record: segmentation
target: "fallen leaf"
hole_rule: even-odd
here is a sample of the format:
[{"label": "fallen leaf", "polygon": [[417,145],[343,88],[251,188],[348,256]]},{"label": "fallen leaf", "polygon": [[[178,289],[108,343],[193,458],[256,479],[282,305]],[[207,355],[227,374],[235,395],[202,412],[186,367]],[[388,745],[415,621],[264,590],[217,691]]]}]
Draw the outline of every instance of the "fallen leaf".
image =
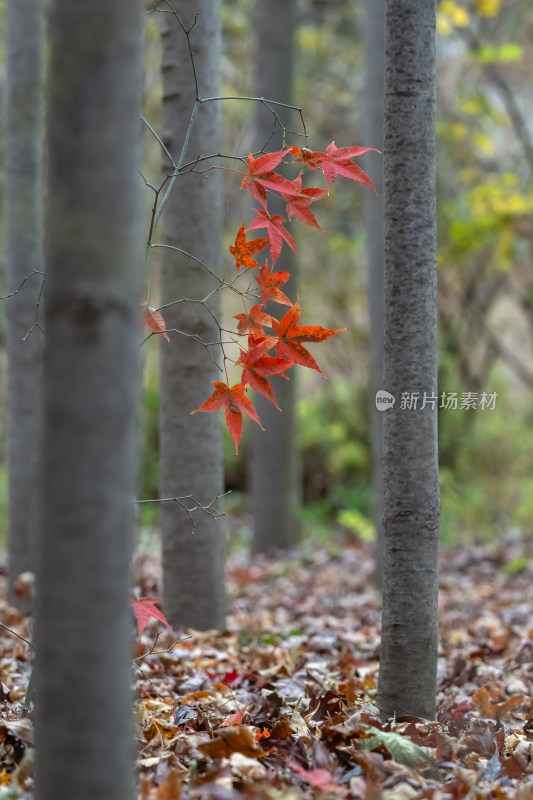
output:
[{"label": "fallen leaf", "polygon": [[217,729],[216,734],[211,740],[198,744],[198,749],[205,754],[213,758],[229,758],[232,753],[238,752],[246,756],[253,758],[258,758],[265,755],[264,751],[257,746],[254,734],[251,728],[247,726],[241,725],[237,727],[222,727]]},{"label": "fallen leaf", "polygon": [[384,746],[395,760],[399,763],[410,767],[414,767],[420,763],[432,763],[436,760],[435,748],[422,747],[414,743],[408,738],[392,732],[384,732],[372,726],[364,726],[368,732],[372,734],[370,738],[362,740],[360,748],[361,751],[373,750],[380,746]]},{"label": "fallen leaf", "polygon": [[177,769],[170,767],[168,774],[163,782],[157,789],[155,795],[158,800],[177,800],[181,797],[182,781],[182,774]]},{"label": "fallen leaf", "polygon": [[313,786],[318,787],[325,791],[342,791],[342,787],[333,780],[331,774],[326,770],[321,768],[309,770],[305,770],[301,766],[294,762],[290,762],[288,766],[303,780]]},{"label": "fallen leaf", "polygon": [[231,715],[221,723],[221,726],[231,725],[241,725],[247,709],[249,704],[250,703],[246,703],[243,707]]}]

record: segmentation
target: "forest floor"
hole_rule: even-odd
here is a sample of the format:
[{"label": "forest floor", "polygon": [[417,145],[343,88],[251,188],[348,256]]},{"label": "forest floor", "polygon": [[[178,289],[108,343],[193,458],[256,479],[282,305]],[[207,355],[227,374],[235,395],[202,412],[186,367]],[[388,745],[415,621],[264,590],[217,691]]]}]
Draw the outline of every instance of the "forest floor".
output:
[{"label": "forest floor", "polygon": [[[142,800],[252,800],[351,798],[365,800],[485,800],[533,800],[533,543],[511,538],[497,545],[464,545],[442,549],[440,588],[440,649],[436,722],[407,717],[383,722],[375,705],[380,643],[380,598],[371,586],[371,549],[353,539],[339,539],[334,544],[309,546],[290,560],[255,558],[251,564],[241,553],[229,558],[230,611],[227,632],[173,634],[155,619],[145,628],[137,643],[138,652],[147,654],[135,661],[138,792]],[[0,798],[31,798],[31,716],[20,718],[33,655],[28,645],[4,629],[0,630]],[[141,556],[134,567],[139,594],[158,598],[160,590],[160,566],[153,556]],[[0,600],[0,620],[24,637],[31,637],[30,622]]]}]

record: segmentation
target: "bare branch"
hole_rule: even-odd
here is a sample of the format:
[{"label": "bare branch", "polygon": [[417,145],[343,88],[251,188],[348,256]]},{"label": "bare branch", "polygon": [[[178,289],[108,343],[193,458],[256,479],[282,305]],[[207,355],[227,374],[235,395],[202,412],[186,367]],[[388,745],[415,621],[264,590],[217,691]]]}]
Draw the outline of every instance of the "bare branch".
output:
[{"label": "bare branch", "polygon": [[32,269],[34,270],[24,278],[17,289],[11,292],[4,296],[0,296],[0,300],[8,299],[18,293],[29,279],[35,275],[41,275],[46,276],[46,272],[41,271],[36,269]]},{"label": "bare branch", "polygon": [[[202,511],[212,517],[217,518],[225,516],[225,512],[221,512],[212,507],[222,497],[228,495],[231,491],[218,494],[207,504],[200,503],[193,495],[189,495],[178,497],[156,499],[140,500],[135,500],[135,504],[160,503],[178,503],[188,515],[192,524],[192,534],[196,529],[196,522],[193,516],[193,512],[198,511]],[[195,504],[191,507],[185,502],[189,500]]]},{"label": "bare branch", "polygon": [[0,622],[0,626],[13,635],[21,640],[28,645],[33,649],[35,649],[34,645],[29,640],[22,636],[11,628],[6,625],[5,624]]},{"label": "bare branch", "polygon": [[40,305],[42,298],[44,290],[46,279],[46,273],[42,273],[44,276],[40,289],[36,305],[35,316],[35,321],[25,335],[22,341],[26,340],[35,328],[39,328],[44,335],[44,330],[41,325],[38,319]]}]

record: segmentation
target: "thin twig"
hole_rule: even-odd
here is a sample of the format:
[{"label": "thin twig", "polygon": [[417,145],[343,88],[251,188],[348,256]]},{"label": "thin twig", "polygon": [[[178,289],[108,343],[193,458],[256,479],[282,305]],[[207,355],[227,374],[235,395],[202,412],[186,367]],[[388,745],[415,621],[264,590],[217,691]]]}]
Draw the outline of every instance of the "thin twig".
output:
[{"label": "thin twig", "polygon": [[173,648],[182,642],[193,638],[190,635],[183,638],[174,642],[171,646],[164,650],[160,651],[155,651],[154,649],[160,634],[160,631],[158,631],[155,639],[151,649],[142,655],[131,660],[135,662],[144,658],[151,654],[156,655],[162,655],[171,652]]},{"label": "thin twig", "polygon": [[142,114],[140,114],[141,119],[156,139],[167,156],[170,161],[173,168],[175,170],[177,169],[176,164],[172,156],[166,147],[164,143],[160,137],[154,129]]},{"label": "thin twig", "polygon": [[35,650],[35,646],[27,639],[3,623],[0,622],[0,626],[13,635],[20,639],[28,645],[34,650]]},{"label": "thin twig", "polygon": [[[137,504],[156,503],[163,503],[167,502],[176,503],[181,506],[188,515],[191,521],[193,527],[192,532],[194,533],[196,529],[196,522],[193,516],[193,512],[200,510],[212,517],[217,518],[225,516],[225,513],[218,511],[212,507],[218,499],[232,492],[227,492],[218,494],[206,505],[201,504],[193,495],[189,495],[178,497],[156,499],[138,500],[133,501]],[[187,500],[192,500],[196,505],[190,508],[183,502]]]},{"label": "thin twig", "polygon": [[4,300],[9,298],[17,294],[28,280],[35,275],[41,275],[46,276],[46,272],[41,271],[36,269],[32,269],[34,270],[24,278],[17,289],[4,296],[0,296],[0,300]]},{"label": "thin twig", "polygon": [[44,330],[41,325],[38,319],[40,305],[45,286],[46,278],[46,274],[44,273],[44,277],[42,282],[37,300],[35,314],[35,320],[33,324],[27,332],[21,341],[25,341],[32,332],[35,327],[39,328],[44,335]]}]

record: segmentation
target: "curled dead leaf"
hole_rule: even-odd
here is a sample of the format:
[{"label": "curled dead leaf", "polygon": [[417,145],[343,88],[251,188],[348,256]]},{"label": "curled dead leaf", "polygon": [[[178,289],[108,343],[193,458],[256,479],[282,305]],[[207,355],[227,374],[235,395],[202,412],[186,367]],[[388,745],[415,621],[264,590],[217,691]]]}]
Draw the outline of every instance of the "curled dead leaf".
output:
[{"label": "curled dead leaf", "polygon": [[238,727],[222,727],[218,729],[215,737],[209,741],[200,743],[197,748],[203,753],[213,758],[229,758],[232,754],[236,752],[251,758],[258,758],[267,754],[257,746],[255,739],[254,731],[248,726],[242,725]]}]

